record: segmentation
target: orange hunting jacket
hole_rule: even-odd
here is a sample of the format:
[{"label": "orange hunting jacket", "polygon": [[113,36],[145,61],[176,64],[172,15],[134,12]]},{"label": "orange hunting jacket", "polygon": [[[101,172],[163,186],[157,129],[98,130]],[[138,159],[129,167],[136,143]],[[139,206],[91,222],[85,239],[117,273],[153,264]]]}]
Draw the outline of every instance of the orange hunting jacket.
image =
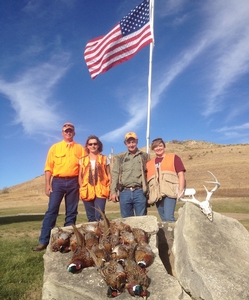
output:
[{"label": "orange hunting jacket", "polygon": [[178,189],[179,183],[178,176],[175,169],[174,163],[175,155],[170,153],[167,153],[161,162],[159,168],[156,168],[155,159],[148,161],[146,165],[147,169],[147,179],[149,190],[149,196],[148,203],[151,204],[160,200],[164,197],[167,196],[171,198],[177,198]]},{"label": "orange hunting jacket", "polygon": [[110,181],[106,172],[106,167],[107,157],[101,154],[98,154],[96,160],[94,173],[92,170],[91,164],[89,156],[83,157],[81,161],[82,180],[82,184],[80,188],[80,196],[82,200],[86,201],[90,201],[95,199],[96,197],[101,198],[108,198],[110,191]]}]

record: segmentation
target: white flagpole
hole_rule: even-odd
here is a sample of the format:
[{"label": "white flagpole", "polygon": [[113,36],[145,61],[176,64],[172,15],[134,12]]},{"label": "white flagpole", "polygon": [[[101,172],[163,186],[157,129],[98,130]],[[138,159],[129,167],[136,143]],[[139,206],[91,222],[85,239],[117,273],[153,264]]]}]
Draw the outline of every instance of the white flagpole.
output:
[{"label": "white flagpole", "polygon": [[152,60],[154,44],[154,0],[150,0],[150,22],[153,39],[153,43],[150,44],[149,62],[149,66],[148,85],[148,96],[147,115],[147,122],[146,141],[146,152],[149,153],[150,135],[150,120],[151,102],[151,91],[152,73]]}]

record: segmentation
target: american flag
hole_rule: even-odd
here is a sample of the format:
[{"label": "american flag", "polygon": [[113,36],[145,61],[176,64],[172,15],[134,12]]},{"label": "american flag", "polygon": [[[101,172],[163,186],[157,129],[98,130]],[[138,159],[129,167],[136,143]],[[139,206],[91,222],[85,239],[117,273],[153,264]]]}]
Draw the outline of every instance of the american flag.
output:
[{"label": "american flag", "polygon": [[148,44],[153,42],[152,33],[150,23],[150,7],[149,0],[145,0],[128,13],[129,14],[122,18],[120,22],[107,34],[89,41],[85,48],[84,57],[92,79],[94,79],[99,74],[105,72],[114,66],[130,59],[141,49]]}]

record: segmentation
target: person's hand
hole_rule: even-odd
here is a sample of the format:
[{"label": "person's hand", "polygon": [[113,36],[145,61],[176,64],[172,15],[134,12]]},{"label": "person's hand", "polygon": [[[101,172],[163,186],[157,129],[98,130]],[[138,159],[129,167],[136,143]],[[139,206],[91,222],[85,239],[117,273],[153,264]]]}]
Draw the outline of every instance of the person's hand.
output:
[{"label": "person's hand", "polygon": [[119,202],[119,199],[117,194],[112,194],[110,197],[110,201],[115,202],[113,203]]},{"label": "person's hand", "polygon": [[184,190],[181,191],[183,192],[178,192],[177,196],[177,200],[178,202],[180,198],[184,198]]},{"label": "person's hand", "polygon": [[52,193],[52,189],[51,185],[46,185],[45,189],[45,193],[49,198],[51,191]]}]

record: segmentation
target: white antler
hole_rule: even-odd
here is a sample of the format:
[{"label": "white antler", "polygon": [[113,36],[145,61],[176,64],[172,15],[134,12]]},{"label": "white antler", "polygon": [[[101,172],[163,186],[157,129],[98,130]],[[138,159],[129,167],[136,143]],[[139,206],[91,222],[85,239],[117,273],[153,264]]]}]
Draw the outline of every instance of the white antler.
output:
[{"label": "white antler", "polygon": [[212,209],[210,205],[209,201],[212,195],[220,186],[220,184],[217,179],[212,172],[208,171],[213,177],[214,177],[215,181],[206,181],[206,183],[211,183],[215,184],[215,187],[210,191],[209,192],[204,184],[205,191],[206,189],[207,195],[205,201],[201,201],[197,200],[194,196],[196,192],[194,189],[186,189],[184,193],[184,196],[190,196],[193,198],[191,199],[179,198],[179,200],[186,202],[191,202],[198,205],[203,213],[207,216],[207,217],[211,222],[213,219],[213,214]]}]

